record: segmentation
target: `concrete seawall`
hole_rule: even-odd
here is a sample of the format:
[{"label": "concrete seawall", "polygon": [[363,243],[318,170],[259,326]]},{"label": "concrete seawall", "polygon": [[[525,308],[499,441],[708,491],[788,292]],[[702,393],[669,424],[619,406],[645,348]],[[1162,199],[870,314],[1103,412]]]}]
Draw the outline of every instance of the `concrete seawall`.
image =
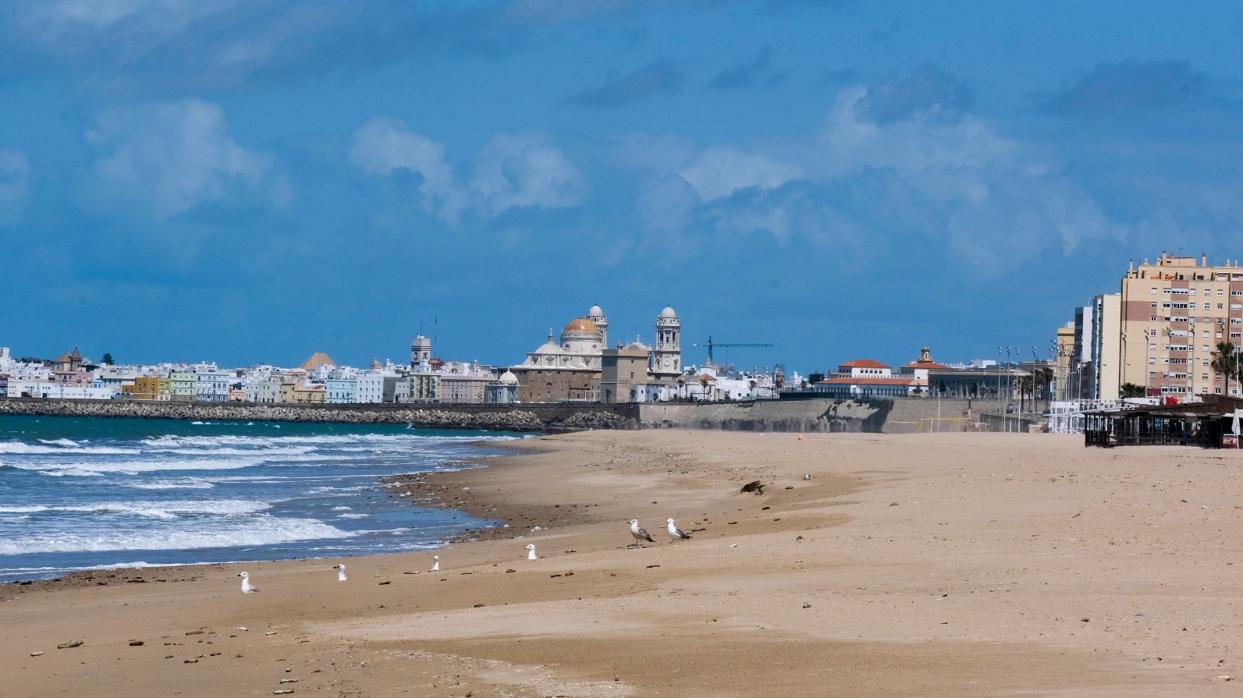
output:
[{"label": "concrete seawall", "polygon": [[755,431],[818,432],[922,433],[938,431],[961,431],[978,421],[979,416],[975,409],[984,406],[977,401],[941,399],[927,398],[871,398],[852,400],[825,398],[812,398],[744,403],[690,404],[645,404],[640,406],[639,421],[643,428],[687,428]]},{"label": "concrete seawall", "polygon": [[571,403],[504,405],[329,405],[114,401],[33,399],[0,399],[0,415],[17,415],[138,418],[155,419],[327,422],[366,424],[410,424],[417,428],[542,432],[561,432],[588,429],[622,429],[638,427],[638,405],[614,405]]}]

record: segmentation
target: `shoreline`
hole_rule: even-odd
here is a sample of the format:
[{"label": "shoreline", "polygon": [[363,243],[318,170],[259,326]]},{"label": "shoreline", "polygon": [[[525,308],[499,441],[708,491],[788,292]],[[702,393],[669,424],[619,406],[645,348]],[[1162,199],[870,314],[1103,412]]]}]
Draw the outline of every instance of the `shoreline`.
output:
[{"label": "shoreline", "polygon": [[521,467],[522,459],[555,453],[555,449],[526,446],[528,442],[540,440],[541,436],[533,435],[511,441],[479,442],[480,446],[511,452],[503,454],[473,457],[463,461],[467,466],[457,470],[399,474],[381,478],[380,485],[382,489],[416,507],[452,509],[475,518],[496,521],[495,525],[467,529],[444,540],[440,547],[484,540],[501,540],[517,538],[530,533],[530,528],[538,526],[542,529],[590,522],[586,516],[575,515],[577,507],[562,508],[554,506],[537,510],[530,505],[514,506],[503,500],[480,498],[476,488],[486,487],[491,473],[502,472],[508,468]]},{"label": "shoreline", "polygon": [[[336,584],[331,559],[246,564],[261,594],[237,593],[238,564],[132,570],[147,583],[107,578],[108,586],[24,587],[0,601],[0,666],[19,695],[59,693],[210,695],[200,682],[210,671],[212,694],[268,695],[293,678],[298,694],[385,695],[404,690],[429,695],[748,695],[773,690],[786,695],[988,696],[1007,693],[1104,696],[1207,694],[1223,689],[1243,663],[1231,650],[1242,634],[1229,532],[1243,514],[1231,504],[1243,491],[1234,474],[1239,460],[1174,447],[1091,452],[1073,440],[1043,435],[942,434],[917,436],[732,434],[665,431],[587,432],[506,442],[509,455],[485,458],[485,467],[433,474],[417,496],[439,496],[474,511],[527,516],[511,521],[506,537],[455,542],[433,551],[350,558],[348,584]],[[637,515],[658,542],[633,548],[624,522]],[[667,514],[695,538],[675,543],[660,534]],[[762,495],[740,494],[737,488],[755,478],[770,484]],[[536,543],[540,560],[525,560],[525,541]],[[429,573],[432,552],[443,564],[440,573]],[[83,646],[59,651],[55,645],[79,639]]]},{"label": "shoreline", "polygon": [[[498,521],[496,525],[471,528],[442,539],[433,549],[440,549],[455,543],[486,539],[515,537],[522,534],[522,529],[510,529],[508,518],[489,515],[485,505],[457,506],[448,499],[447,490],[454,488],[453,475],[469,471],[482,470],[510,455],[474,455],[459,461],[464,467],[455,470],[418,472],[376,476],[376,490],[402,500],[407,506],[451,510],[467,514],[473,518]],[[317,560],[404,554],[416,554],[409,551],[394,551],[385,553],[366,552],[353,555],[335,556],[242,559],[226,561],[208,561],[131,565],[123,562],[65,570],[59,573],[48,571],[48,575],[0,582],[0,600],[6,587],[28,587],[49,588],[97,585],[106,587],[112,579],[119,583],[145,583],[147,575],[126,574],[146,570],[176,570],[182,568],[286,562],[312,562]],[[512,440],[491,441],[487,440],[468,441],[464,445],[481,449],[506,450],[506,444],[519,443],[538,435],[515,435]],[[516,520],[526,518],[520,511],[509,514]],[[136,550],[135,555],[147,552]],[[444,479],[443,483],[430,481]]]}]

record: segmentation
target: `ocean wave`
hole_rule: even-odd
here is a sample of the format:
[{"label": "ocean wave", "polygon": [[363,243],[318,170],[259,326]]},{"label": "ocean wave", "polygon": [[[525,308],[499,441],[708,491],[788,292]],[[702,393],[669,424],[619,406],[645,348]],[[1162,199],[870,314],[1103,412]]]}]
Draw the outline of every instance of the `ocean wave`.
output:
[{"label": "ocean wave", "polygon": [[19,469],[39,471],[47,473],[72,470],[95,473],[95,474],[112,473],[133,474],[137,473],[167,471],[184,471],[232,470],[257,466],[265,461],[261,458],[237,458],[221,460],[142,460],[59,463],[36,462],[14,463],[9,465]]},{"label": "ocean wave", "polygon": [[168,453],[180,455],[207,456],[253,456],[257,455],[266,456],[301,455],[314,452],[314,447],[257,448],[244,448],[222,447],[218,448],[204,447],[191,447],[177,446],[175,447],[159,447],[151,448],[151,452]]},{"label": "ocean wave", "polygon": [[47,505],[0,506],[0,513],[26,514],[47,512],[133,515],[152,518],[171,519],[184,514],[237,515],[257,513],[270,508],[270,503],[252,500],[227,500],[175,501],[102,502]]},{"label": "ocean wave", "polygon": [[[35,470],[38,474],[51,477],[103,477],[104,473],[85,470],[73,467],[53,470]],[[11,466],[13,469],[32,470],[21,466]]]},{"label": "ocean wave", "polygon": [[370,516],[368,514],[358,513],[343,513],[339,514],[337,518],[344,519],[360,519],[367,518]]},{"label": "ocean wave", "polygon": [[49,445],[67,447],[78,447],[81,445],[79,442],[65,438],[58,439],[49,440],[43,439],[38,439],[39,442]]},{"label": "ocean wave", "polygon": [[54,442],[46,442],[42,445],[30,444],[19,441],[12,441],[0,442],[0,454],[19,455],[85,454],[98,455],[137,455],[140,451],[133,449],[109,447],[80,446],[66,439],[57,441],[64,441],[75,444],[74,446],[62,445],[50,445]]},{"label": "ocean wave", "polygon": [[133,489],[150,490],[195,489],[211,489],[216,486],[210,481],[200,478],[189,477],[162,480],[123,482],[122,486]]},{"label": "ocean wave", "polygon": [[356,535],[312,519],[278,518],[267,515],[260,515],[225,526],[213,525],[209,528],[163,529],[155,536],[151,530],[117,531],[36,531],[29,535],[0,541],[0,555],[12,555],[57,552],[95,552],[129,550],[183,550],[234,547],[251,547],[310,540],[350,538]]}]

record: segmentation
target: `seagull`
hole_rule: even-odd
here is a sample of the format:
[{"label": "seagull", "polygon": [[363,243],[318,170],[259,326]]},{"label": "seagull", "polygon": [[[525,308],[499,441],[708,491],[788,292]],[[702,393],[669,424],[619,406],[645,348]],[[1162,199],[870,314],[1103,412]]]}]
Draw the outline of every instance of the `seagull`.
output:
[{"label": "seagull", "polygon": [[644,541],[649,542],[654,542],[653,538],[650,535],[645,529],[641,528],[637,519],[631,519],[629,522],[629,529],[632,536],[635,540],[637,545]]},{"label": "seagull", "polygon": [[805,473],[803,477],[804,481],[809,481],[813,478],[812,477],[810,473]]},{"label": "seagull", "polygon": [[249,578],[248,572],[244,571],[241,571],[238,576],[242,578],[241,587],[241,591],[243,594],[247,594],[258,591],[258,588],[251,585]]},{"label": "seagull", "polygon": [[536,560],[537,558],[535,549],[535,545],[533,543],[526,545],[527,553],[527,560]]},{"label": "seagull", "polygon": [[677,527],[673,518],[667,518],[666,521],[667,526],[666,530],[671,539],[675,540],[684,539],[690,539],[693,537],[678,528]]},{"label": "seagull", "polygon": [[439,559],[438,555],[433,555],[433,564],[430,571],[433,572],[437,572],[440,570],[440,566]]},{"label": "seagull", "polygon": [[338,571],[337,580],[339,582],[346,582],[347,578],[345,565],[342,563],[340,563],[336,566]]}]

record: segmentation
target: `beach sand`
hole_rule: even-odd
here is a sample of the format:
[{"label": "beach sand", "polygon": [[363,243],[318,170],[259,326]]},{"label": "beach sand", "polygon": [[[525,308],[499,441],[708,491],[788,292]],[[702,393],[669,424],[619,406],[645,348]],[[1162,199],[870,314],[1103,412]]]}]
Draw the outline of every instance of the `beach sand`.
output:
[{"label": "beach sand", "polygon": [[[412,479],[397,489],[510,522],[510,527],[438,550],[443,570],[431,574],[431,552],[346,559],[350,581],[338,584],[331,559],[96,572],[55,582],[0,586],[0,695],[269,695],[292,688],[294,695],[599,696],[897,695],[924,696],[1056,695],[1101,696],[1233,695],[1243,690],[1243,541],[1243,454],[1175,447],[1084,449],[1078,437],[961,433],[900,436],[849,434],[792,435],[670,430],[583,433],[526,439],[485,468]],[[637,516],[658,542],[633,548],[625,521]],[[674,543],[663,534],[667,515],[694,538]],[[237,572],[245,568],[261,592],[239,594]],[[762,495],[738,493],[743,484],[756,478],[768,484]],[[528,542],[536,543],[540,560],[524,559]]]}]

